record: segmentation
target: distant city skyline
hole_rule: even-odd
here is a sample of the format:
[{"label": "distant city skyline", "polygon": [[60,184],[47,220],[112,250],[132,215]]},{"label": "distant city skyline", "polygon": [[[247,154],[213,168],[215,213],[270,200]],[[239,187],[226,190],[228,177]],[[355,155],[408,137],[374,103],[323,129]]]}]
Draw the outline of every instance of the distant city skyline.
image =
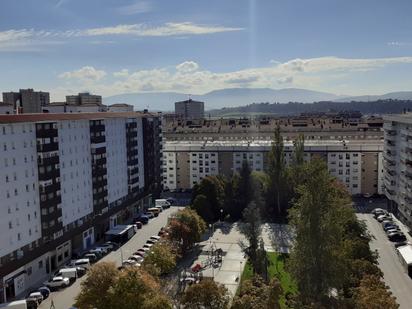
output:
[{"label": "distant city skyline", "polygon": [[171,91],[194,94],[201,94],[217,89],[243,87],[264,87],[276,89],[294,87],[350,96],[412,90],[412,40],[410,35],[412,2],[404,0],[393,2],[378,0],[353,1],[323,0],[302,1],[236,0],[197,2],[185,0],[168,1],[152,0],[88,0],[51,0],[39,1],[31,0],[9,1],[0,2],[0,92],[29,88],[51,92],[51,101],[63,101],[66,95],[87,91],[105,96],[125,93]]}]

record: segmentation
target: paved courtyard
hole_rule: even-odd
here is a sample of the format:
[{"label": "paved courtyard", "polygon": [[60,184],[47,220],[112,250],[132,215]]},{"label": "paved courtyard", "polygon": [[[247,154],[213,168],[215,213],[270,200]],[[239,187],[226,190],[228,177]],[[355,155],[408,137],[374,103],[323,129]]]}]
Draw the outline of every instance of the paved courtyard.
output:
[{"label": "paved courtyard", "polygon": [[[247,243],[245,238],[240,232],[238,228],[238,223],[231,224],[225,223],[216,226],[213,236],[199,244],[202,248],[202,252],[192,266],[197,264],[206,265],[210,265],[210,254],[211,250],[222,249],[223,253],[223,259],[220,267],[207,266],[203,271],[203,277],[213,278],[217,282],[223,284],[229,291],[233,297],[236,293],[240,281],[240,277],[246,263],[246,259],[240,245],[241,241]],[[262,237],[264,241],[266,250],[271,251],[288,252],[291,245],[292,235],[290,228],[286,225],[272,224],[264,224],[262,230]]]}]

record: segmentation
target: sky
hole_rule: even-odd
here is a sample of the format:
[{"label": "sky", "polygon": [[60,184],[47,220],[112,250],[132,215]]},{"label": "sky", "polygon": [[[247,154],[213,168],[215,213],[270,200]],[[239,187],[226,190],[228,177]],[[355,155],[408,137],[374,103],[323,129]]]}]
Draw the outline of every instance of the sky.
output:
[{"label": "sky", "polygon": [[412,90],[412,1],[406,0],[206,0],[0,0],[0,92],[29,88],[51,92],[51,101],[62,101],[66,95],[86,91],[107,96],[124,93],[172,91],[193,94],[202,94],[217,89],[245,87],[302,88],[344,95],[382,94],[387,92]]}]

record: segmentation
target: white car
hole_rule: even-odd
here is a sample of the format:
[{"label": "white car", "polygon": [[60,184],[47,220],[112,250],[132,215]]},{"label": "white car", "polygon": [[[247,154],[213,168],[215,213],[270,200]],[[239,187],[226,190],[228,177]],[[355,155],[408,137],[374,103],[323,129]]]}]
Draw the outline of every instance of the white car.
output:
[{"label": "white car", "polygon": [[161,238],[161,236],[153,235],[155,236],[151,236],[150,239],[151,240],[155,242],[159,241]]},{"label": "white car", "polygon": [[25,299],[28,301],[34,301],[38,303],[39,305],[43,300],[44,298],[41,292],[33,292],[31,293],[30,293],[28,297]]},{"label": "white car", "polygon": [[131,255],[133,256],[129,257],[129,260],[132,260],[138,263],[142,263],[144,259],[142,256],[138,255]]},{"label": "white car", "polygon": [[143,245],[143,249],[144,248],[152,249],[150,248],[154,245],[151,243],[145,243],[147,244]]},{"label": "white car", "polygon": [[58,276],[54,277],[50,280],[43,284],[50,288],[62,288],[66,287],[70,285],[70,281],[69,278],[66,278],[61,276]]}]

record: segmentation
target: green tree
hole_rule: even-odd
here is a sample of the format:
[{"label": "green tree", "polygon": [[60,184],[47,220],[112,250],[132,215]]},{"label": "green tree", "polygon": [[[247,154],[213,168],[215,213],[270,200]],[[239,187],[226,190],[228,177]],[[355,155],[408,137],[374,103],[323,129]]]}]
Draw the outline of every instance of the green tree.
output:
[{"label": "green tree", "polygon": [[223,178],[219,176],[208,176],[203,178],[200,183],[194,186],[192,196],[192,206],[196,201],[197,196],[202,195],[206,197],[206,202],[202,200],[202,204],[197,203],[196,207],[198,207],[199,213],[205,221],[210,222],[215,222],[220,218],[221,214],[220,210],[224,208],[225,194],[225,182]]},{"label": "green tree", "polygon": [[251,262],[254,273],[262,271],[261,262],[258,256],[259,244],[261,237],[261,233],[262,229],[261,224],[260,210],[255,202],[251,202],[247,208],[243,212],[243,223],[239,225],[240,232],[244,235],[247,240],[248,244],[240,242],[242,249],[249,259],[250,263]]},{"label": "green tree", "polygon": [[184,308],[191,309],[225,309],[229,307],[230,297],[226,288],[222,285],[217,283],[210,279],[204,279],[198,284],[194,284],[187,289],[183,295],[181,301],[182,305],[184,305]]},{"label": "green tree", "polygon": [[294,144],[293,159],[293,165],[298,166],[300,166],[304,164],[304,136],[303,134],[299,134],[297,138],[293,143]]},{"label": "green tree", "polygon": [[204,220],[209,223],[215,221],[215,216],[216,216],[213,210],[213,206],[212,205],[206,196],[202,194],[198,194],[194,199],[193,204],[192,202],[192,207],[203,219]]},{"label": "green tree", "polygon": [[286,164],[284,156],[284,148],[283,139],[280,132],[280,128],[278,125],[275,131],[274,141],[272,144],[272,148],[269,154],[269,165],[268,172],[270,180],[268,188],[267,203],[269,208],[274,210],[278,216],[283,216],[286,214],[287,198],[287,194],[284,194],[289,190],[286,186],[286,180],[287,176],[286,171]]},{"label": "green tree", "polygon": [[395,309],[399,308],[395,298],[378,276],[366,275],[361,281],[359,286],[355,292],[355,307],[359,309],[379,309],[383,308],[388,309]]},{"label": "green tree", "polygon": [[297,189],[299,196],[290,212],[290,221],[296,232],[296,240],[290,258],[290,270],[297,284],[301,296],[304,303],[320,303],[328,298],[329,293],[333,288],[340,290],[343,278],[335,274],[344,274],[345,264],[339,252],[343,232],[343,228],[339,223],[336,209],[345,205],[348,201],[346,196],[342,197],[338,194],[324,162],[316,159],[308,164],[305,171],[308,176],[308,181]]},{"label": "green tree", "polygon": [[264,280],[259,276],[255,276],[250,279],[246,280],[241,283],[240,293],[234,298],[233,303],[231,309],[277,309],[281,308],[279,303],[280,297],[283,292],[279,281],[277,278],[273,278],[269,284],[266,284]]},{"label": "green tree", "polygon": [[[146,272],[141,269],[131,267],[124,271],[120,272],[118,279],[111,291],[112,299],[113,299],[111,308],[118,309],[152,308],[153,298],[160,297],[165,301],[165,296],[160,290],[160,286],[156,279]],[[170,300],[166,301],[170,305],[165,307],[166,308],[171,307],[171,303]]]},{"label": "green tree", "polygon": [[113,287],[118,279],[119,273],[114,263],[108,262],[100,262],[100,263],[93,265],[88,272],[85,280],[81,284],[81,290],[77,297],[76,296],[75,306],[84,309],[91,309],[95,308],[104,309],[108,309],[112,308],[112,299],[110,293],[111,288]]},{"label": "green tree", "polygon": [[161,242],[163,243],[158,243],[154,245],[149,253],[145,258],[143,262],[143,267],[153,266],[159,269],[160,275],[167,274],[171,272],[176,266],[176,255],[173,251],[172,245],[168,242]]},{"label": "green tree", "polygon": [[235,193],[237,208],[237,217],[234,219],[240,219],[243,211],[249,204],[254,198],[254,185],[253,180],[251,175],[252,171],[247,160],[242,161],[242,166],[239,172],[239,177],[236,189],[236,195]]},{"label": "green tree", "polygon": [[206,224],[203,219],[199,216],[195,210],[189,208],[185,208],[185,209],[178,211],[171,220],[169,226],[169,238],[173,241],[177,242],[181,247],[182,252],[186,252],[190,248],[197,242],[200,241],[201,237],[206,229]]}]

